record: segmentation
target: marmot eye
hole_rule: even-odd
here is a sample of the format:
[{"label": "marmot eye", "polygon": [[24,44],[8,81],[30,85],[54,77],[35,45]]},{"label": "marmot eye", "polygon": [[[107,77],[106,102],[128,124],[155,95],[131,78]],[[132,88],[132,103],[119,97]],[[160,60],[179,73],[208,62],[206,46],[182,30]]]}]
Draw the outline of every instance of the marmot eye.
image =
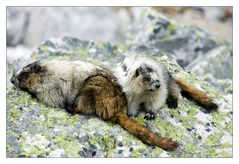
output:
[{"label": "marmot eye", "polygon": [[37,64],[36,63],[33,67],[33,71],[37,73],[39,73],[41,70],[41,66]]},{"label": "marmot eye", "polygon": [[146,68],[147,70],[147,72],[152,72],[153,71],[152,68],[148,67]]},{"label": "marmot eye", "polygon": [[29,73],[27,72],[23,72],[19,74],[18,79],[21,80],[26,80],[28,77]]}]

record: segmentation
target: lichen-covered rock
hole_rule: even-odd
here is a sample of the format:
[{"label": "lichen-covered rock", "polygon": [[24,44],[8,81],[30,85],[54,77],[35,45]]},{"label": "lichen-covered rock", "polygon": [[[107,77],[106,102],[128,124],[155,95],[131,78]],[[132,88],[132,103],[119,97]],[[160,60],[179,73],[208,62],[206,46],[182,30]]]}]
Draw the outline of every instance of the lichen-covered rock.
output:
[{"label": "lichen-covered rock", "polygon": [[200,55],[205,57],[206,53],[213,49],[222,45],[226,46],[231,50],[231,46],[227,42],[215,37],[210,34],[195,27],[190,26],[182,24],[170,19],[163,15],[159,12],[152,10],[145,10],[131,27],[127,34],[127,44],[138,44],[147,45],[148,48],[152,49],[156,49],[162,52],[167,52],[176,56],[178,64],[185,67]]},{"label": "lichen-covered rock", "polygon": [[[68,113],[63,109],[57,108],[50,108],[32,98],[28,93],[12,87],[8,87],[7,92],[7,156],[10,157],[232,157],[232,97],[230,93],[225,96],[216,89],[206,82],[199,80],[195,74],[188,73],[179,66],[174,59],[169,58],[163,53],[156,56],[157,61],[166,66],[171,73],[186,79],[190,83],[211,95],[220,106],[219,110],[209,114],[205,112],[203,108],[184,98],[180,98],[179,103],[179,107],[175,109],[169,109],[166,105],[161,109],[159,109],[155,120],[144,120],[144,113],[140,113],[135,119],[140,123],[145,125],[154,131],[159,133],[163,136],[171,137],[180,143],[180,147],[174,151],[167,152],[157,147],[149,146],[143,143],[138,139],[123,129],[118,125],[103,121],[96,117],[92,116],[72,115]],[[95,43],[72,38],[66,37],[58,40],[49,40],[45,42],[32,54],[31,59],[33,61],[40,59],[51,59],[56,58],[60,59],[85,60],[98,64],[102,64],[111,68],[118,62],[124,58],[123,54],[128,51],[129,47],[125,45],[113,45],[101,42]],[[9,71],[16,69],[14,63],[8,63]],[[144,49],[143,53],[146,55],[151,55],[150,49]]]},{"label": "lichen-covered rock", "polygon": [[229,94],[227,95],[232,95],[233,91],[232,80],[230,79],[218,79],[214,84],[219,90],[220,91],[226,95]]},{"label": "lichen-covered rock", "polygon": [[232,79],[233,75],[232,56],[233,58],[231,49],[226,46],[222,46],[215,48],[206,54],[202,56],[198,56],[195,60],[188,65],[187,68],[188,69],[198,75],[203,79],[208,81],[209,82],[214,84],[215,83],[217,79]]}]

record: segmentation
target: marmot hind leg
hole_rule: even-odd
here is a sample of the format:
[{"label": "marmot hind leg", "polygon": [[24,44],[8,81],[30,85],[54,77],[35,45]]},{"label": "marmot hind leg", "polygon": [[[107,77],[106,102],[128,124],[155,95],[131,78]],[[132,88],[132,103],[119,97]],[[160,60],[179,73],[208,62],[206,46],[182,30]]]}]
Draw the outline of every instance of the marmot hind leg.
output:
[{"label": "marmot hind leg", "polygon": [[198,89],[194,86],[188,83],[187,82],[187,81],[181,78],[174,77],[174,79],[180,87],[181,88],[181,92],[182,96],[183,96],[191,100],[193,100],[199,104],[200,105],[204,107],[207,111],[207,112],[211,112],[215,110],[217,110],[218,106],[213,100],[213,99],[209,97],[206,93]]},{"label": "marmot hind leg", "polygon": [[83,97],[79,97],[80,101],[78,107],[81,111],[80,107],[83,106],[89,109],[83,109],[84,114],[86,114],[93,113],[99,117],[104,120],[107,120],[113,116],[117,113],[125,113],[126,115],[127,102],[126,98],[120,87],[118,87],[118,84],[113,79],[109,79],[112,77],[107,77],[99,75],[97,75],[90,78],[85,82],[84,89],[85,93],[81,96],[85,96]]},{"label": "marmot hind leg", "polygon": [[86,89],[82,89],[76,98],[75,103],[72,107],[68,106],[69,107],[65,109],[69,112],[71,112],[78,113],[86,115],[90,115],[95,113],[95,89],[91,88],[84,88]]},{"label": "marmot hind leg", "polygon": [[180,89],[178,85],[171,76],[169,76],[168,85],[168,91],[167,104],[169,108],[177,108],[178,106],[178,98],[180,93]]}]

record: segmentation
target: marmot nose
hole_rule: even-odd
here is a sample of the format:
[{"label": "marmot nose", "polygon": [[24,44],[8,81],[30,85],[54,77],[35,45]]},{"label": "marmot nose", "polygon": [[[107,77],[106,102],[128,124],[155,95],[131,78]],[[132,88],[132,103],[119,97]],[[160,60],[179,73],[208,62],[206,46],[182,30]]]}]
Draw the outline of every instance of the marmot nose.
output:
[{"label": "marmot nose", "polygon": [[14,78],[15,77],[10,77],[12,78],[10,80],[13,85],[15,81]]},{"label": "marmot nose", "polygon": [[18,84],[18,80],[14,77],[16,76],[12,76],[10,80],[13,85],[14,85]]},{"label": "marmot nose", "polygon": [[160,84],[155,85],[156,88],[159,89],[160,88]]}]

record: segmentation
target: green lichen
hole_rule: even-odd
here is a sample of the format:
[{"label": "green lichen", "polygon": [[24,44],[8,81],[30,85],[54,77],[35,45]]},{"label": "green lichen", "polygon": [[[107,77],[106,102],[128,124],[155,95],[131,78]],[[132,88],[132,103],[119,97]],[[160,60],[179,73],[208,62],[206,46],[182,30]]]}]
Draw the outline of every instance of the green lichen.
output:
[{"label": "green lichen", "polygon": [[145,122],[144,116],[140,115],[139,116],[135,118],[135,122],[136,121],[141,124],[144,124]]},{"label": "green lichen", "polygon": [[191,152],[189,151],[194,151],[198,149],[196,146],[191,145],[187,145],[185,148],[186,151]]},{"label": "green lichen", "polygon": [[156,148],[153,152],[149,154],[149,157],[156,158],[160,156],[161,156],[161,155],[164,151],[162,149]]},{"label": "green lichen", "polygon": [[100,49],[104,49],[105,47],[105,43],[101,41],[100,40],[97,44],[99,48]]},{"label": "green lichen", "polygon": [[46,45],[44,45],[40,47],[39,50],[41,53],[45,54],[49,54],[50,52],[49,47]]},{"label": "green lichen", "polygon": [[25,151],[24,156],[29,157],[34,157],[45,156],[45,151],[37,147],[33,147],[31,148],[27,151]]},{"label": "green lichen", "polygon": [[223,136],[223,134],[219,134],[221,133],[210,136],[206,139],[205,144],[207,146],[212,146],[216,143],[217,143],[219,139]]},{"label": "green lichen", "polygon": [[21,115],[21,114],[19,110],[20,109],[14,109],[10,111],[9,116],[10,116],[9,119],[11,122],[15,122],[14,121],[19,119]]},{"label": "green lichen", "polygon": [[200,33],[202,32],[196,31],[195,30],[195,35],[197,40],[200,39],[202,34]]},{"label": "green lichen", "polygon": [[115,147],[115,141],[114,137],[105,135],[105,136],[102,137],[101,140],[102,145],[104,145],[106,149],[106,151],[111,149]]},{"label": "green lichen", "polygon": [[170,23],[167,27],[167,34],[166,32],[165,40],[169,40],[172,36],[174,32],[177,27],[176,24],[172,23]]},{"label": "green lichen", "polygon": [[72,53],[73,57],[74,55],[78,55],[82,57],[83,60],[86,60],[90,55],[89,51],[85,49],[80,49],[82,50],[73,51]]},{"label": "green lichen", "polygon": [[134,158],[139,157],[140,157],[140,153],[137,151],[135,151],[132,153],[132,157],[136,157]]},{"label": "green lichen", "polygon": [[123,55],[121,54],[120,53],[128,51],[129,47],[125,44],[120,44],[120,43],[116,45],[117,47],[117,51],[121,52],[117,54],[119,55],[117,56],[119,56]]},{"label": "green lichen", "polygon": [[224,158],[231,158],[232,157],[230,153],[225,152],[221,152],[220,155]]}]

